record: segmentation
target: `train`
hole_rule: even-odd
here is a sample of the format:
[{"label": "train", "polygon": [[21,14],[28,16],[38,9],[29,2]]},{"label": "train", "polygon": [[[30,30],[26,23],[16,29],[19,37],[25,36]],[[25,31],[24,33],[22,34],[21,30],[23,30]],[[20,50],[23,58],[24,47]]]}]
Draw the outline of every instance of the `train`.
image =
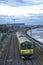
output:
[{"label": "train", "polygon": [[24,35],[20,32],[16,32],[16,34],[18,41],[19,45],[18,46],[20,55],[23,59],[27,59],[31,58],[29,59],[33,58],[34,52],[34,46],[33,42],[29,40],[29,39],[24,36],[26,35]]}]

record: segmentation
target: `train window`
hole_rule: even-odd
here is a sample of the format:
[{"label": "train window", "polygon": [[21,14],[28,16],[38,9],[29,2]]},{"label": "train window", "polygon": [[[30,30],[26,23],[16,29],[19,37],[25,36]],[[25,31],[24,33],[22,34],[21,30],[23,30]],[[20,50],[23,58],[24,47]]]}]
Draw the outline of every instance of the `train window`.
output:
[{"label": "train window", "polygon": [[29,42],[25,42],[27,43],[22,43],[21,45],[21,49],[32,49],[33,48],[33,44]]},{"label": "train window", "polygon": [[26,45],[26,49],[30,49],[33,48],[33,44],[29,42],[27,42]]},{"label": "train window", "polygon": [[33,47],[33,45],[29,45],[28,43],[27,48],[28,49],[34,48]]},{"label": "train window", "polygon": [[26,44],[21,44],[21,49],[26,49]]}]

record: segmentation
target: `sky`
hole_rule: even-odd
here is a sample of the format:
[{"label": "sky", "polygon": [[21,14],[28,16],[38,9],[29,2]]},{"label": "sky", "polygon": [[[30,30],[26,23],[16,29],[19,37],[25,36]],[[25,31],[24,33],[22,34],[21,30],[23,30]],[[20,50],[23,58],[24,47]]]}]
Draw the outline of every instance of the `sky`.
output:
[{"label": "sky", "polygon": [[[43,0],[0,0],[0,25],[1,23],[6,23],[6,22],[3,21],[3,22],[1,22],[2,19],[3,19],[3,15],[5,17],[7,16],[7,20],[8,20],[7,23],[9,22],[9,23],[11,23],[11,21],[14,23],[13,20],[15,18],[15,21],[17,23],[19,22],[20,23],[21,22],[21,23],[30,24],[30,25],[33,24],[33,23],[36,24],[37,23],[37,24],[43,23],[42,19],[43,20]],[[11,17],[11,19],[9,17]],[[8,19],[9,19],[9,20]],[[12,19],[12,20],[11,20]],[[10,20],[10,21],[9,21]]]}]

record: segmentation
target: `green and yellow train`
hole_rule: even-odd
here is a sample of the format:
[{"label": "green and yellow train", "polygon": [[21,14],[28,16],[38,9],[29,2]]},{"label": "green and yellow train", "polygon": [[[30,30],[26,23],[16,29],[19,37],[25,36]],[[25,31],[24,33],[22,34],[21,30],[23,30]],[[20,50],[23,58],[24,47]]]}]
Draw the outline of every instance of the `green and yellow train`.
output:
[{"label": "green and yellow train", "polygon": [[22,57],[23,58],[32,58],[34,54],[34,44],[29,40],[21,33],[20,32],[16,32],[17,37],[19,42],[19,50],[20,54]]}]

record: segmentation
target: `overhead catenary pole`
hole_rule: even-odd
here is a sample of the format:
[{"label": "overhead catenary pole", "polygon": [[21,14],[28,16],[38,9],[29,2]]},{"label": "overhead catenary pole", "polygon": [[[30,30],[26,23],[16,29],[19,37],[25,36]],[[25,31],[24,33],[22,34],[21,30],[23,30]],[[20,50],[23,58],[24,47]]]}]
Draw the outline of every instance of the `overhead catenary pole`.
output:
[{"label": "overhead catenary pole", "polygon": [[30,33],[31,38],[32,36],[32,28],[31,26]]}]

